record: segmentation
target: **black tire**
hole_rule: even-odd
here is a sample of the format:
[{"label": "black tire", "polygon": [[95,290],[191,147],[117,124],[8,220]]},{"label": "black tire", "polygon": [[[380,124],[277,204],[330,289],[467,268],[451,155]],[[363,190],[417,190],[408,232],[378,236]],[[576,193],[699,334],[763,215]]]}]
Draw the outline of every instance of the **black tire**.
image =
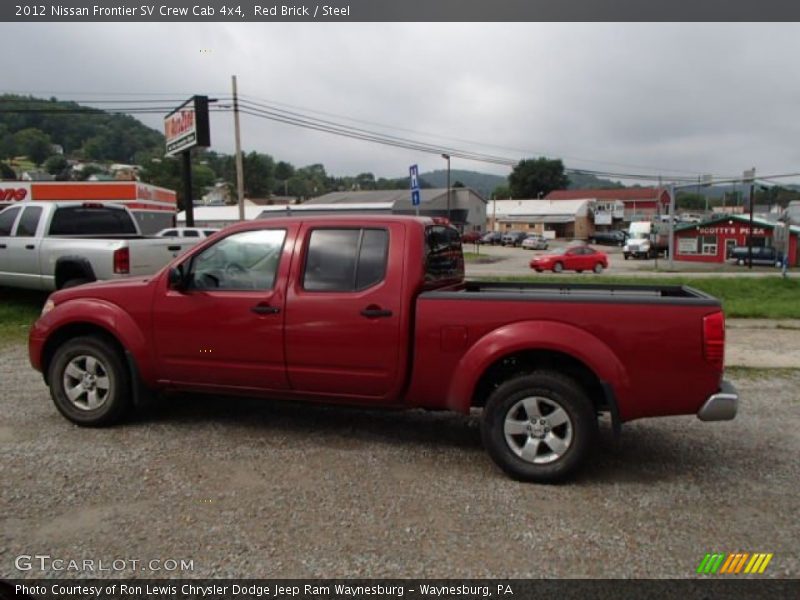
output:
[{"label": "black tire", "polygon": [[601,274],[604,268],[602,264],[602,263],[597,262],[599,263],[596,263],[592,271],[596,274]]},{"label": "black tire", "polygon": [[628,260],[630,256],[629,254],[625,253],[624,256],[624,260]]},{"label": "black tire", "polygon": [[553,265],[552,269],[554,273],[560,273],[563,271],[564,267],[562,263],[561,262],[557,262]]},{"label": "black tire", "polygon": [[65,289],[75,287],[86,283],[90,283],[91,281],[90,279],[82,278],[75,278],[67,280],[63,283],[60,289]]},{"label": "black tire", "polygon": [[[48,374],[51,396],[59,412],[70,421],[82,426],[108,426],[120,421],[132,406],[130,375],[118,350],[102,338],[95,336],[85,336],[68,340],[57,349],[49,366]],[[74,384],[72,388],[79,394],[73,399],[69,398],[68,389],[70,382]],[[91,376],[85,387],[80,388],[87,376]]]},{"label": "black tire", "polygon": [[[582,388],[573,380],[557,372],[542,370],[514,378],[500,385],[490,396],[484,409],[482,423],[482,436],[484,445],[490,456],[499,467],[512,477],[519,480],[540,483],[553,483],[564,480],[573,474],[582,466],[594,444],[597,430],[597,422],[593,406]],[[519,409],[523,402],[530,403],[533,398],[544,424],[528,424],[531,416],[516,411],[528,412],[525,408]],[[528,427],[527,432],[506,435],[506,420]],[[533,455],[523,459],[521,454],[532,439],[538,443]],[[560,439],[563,451],[559,454],[548,445],[557,443],[556,437]],[[547,419],[562,420],[566,414],[567,422],[555,426]]]}]

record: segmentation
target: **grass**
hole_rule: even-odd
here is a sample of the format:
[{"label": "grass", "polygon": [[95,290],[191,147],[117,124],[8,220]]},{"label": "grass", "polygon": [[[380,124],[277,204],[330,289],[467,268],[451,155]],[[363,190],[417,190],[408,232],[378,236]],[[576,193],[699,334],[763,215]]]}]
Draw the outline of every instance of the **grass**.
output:
[{"label": "grass", "polygon": [[725,374],[735,379],[745,379],[759,381],[776,379],[777,378],[790,378],[800,374],[800,369],[784,368],[759,368],[739,366],[725,367]]},{"label": "grass", "polygon": [[583,275],[531,275],[529,276],[486,278],[500,281],[619,284],[660,285],[687,285],[719,298],[728,317],[745,318],[800,319],[800,279],[785,279],[779,276],[763,277],[707,277],[697,278],[676,276],[654,277],[636,277],[604,276],[600,278],[594,278]]},{"label": "grass", "polygon": [[502,259],[486,254],[482,254],[471,252],[464,252],[463,255],[466,263],[482,263],[484,264],[497,262]]},{"label": "grass", "polygon": [[0,288],[0,346],[6,343],[14,343],[24,341],[27,337],[29,328],[39,315],[48,294],[38,292]]}]

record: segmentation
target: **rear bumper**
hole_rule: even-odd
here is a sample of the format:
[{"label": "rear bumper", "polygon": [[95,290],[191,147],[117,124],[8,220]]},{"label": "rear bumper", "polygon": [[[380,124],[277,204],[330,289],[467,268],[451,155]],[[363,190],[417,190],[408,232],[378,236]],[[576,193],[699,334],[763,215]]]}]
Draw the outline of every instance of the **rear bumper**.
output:
[{"label": "rear bumper", "polygon": [[720,391],[710,396],[697,413],[699,419],[705,421],[717,421],[734,419],[737,413],[738,405],[738,393],[734,386],[727,381],[723,380],[720,387]]}]

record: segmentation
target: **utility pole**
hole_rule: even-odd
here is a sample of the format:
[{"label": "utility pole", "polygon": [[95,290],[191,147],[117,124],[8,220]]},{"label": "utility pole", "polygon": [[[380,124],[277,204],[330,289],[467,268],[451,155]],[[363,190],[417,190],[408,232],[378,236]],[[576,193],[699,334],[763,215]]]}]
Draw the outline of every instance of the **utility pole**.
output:
[{"label": "utility pole", "polygon": [[752,250],[754,218],[754,190],[755,168],[743,172],[743,183],[749,180],[750,181],[749,204],[749,227],[747,239],[748,251],[748,268],[752,270]]},{"label": "utility pole", "polygon": [[451,212],[451,205],[450,182],[450,162],[451,156],[448,154],[441,154],[442,158],[446,159],[447,163],[447,218],[450,222]]},{"label": "utility pole", "polygon": [[232,86],[234,114],[235,140],[235,161],[237,180],[237,195],[239,219],[241,221],[245,220],[244,205],[244,194],[243,171],[241,148],[239,113],[237,87],[237,80],[236,75],[232,75]]},{"label": "utility pole", "polygon": [[672,217],[674,215],[675,207],[675,185],[670,183],[669,200],[669,212],[670,216],[669,225],[669,237],[668,241],[669,265],[670,270],[674,270],[674,255],[675,251],[674,244],[675,246],[674,235],[674,221]]}]

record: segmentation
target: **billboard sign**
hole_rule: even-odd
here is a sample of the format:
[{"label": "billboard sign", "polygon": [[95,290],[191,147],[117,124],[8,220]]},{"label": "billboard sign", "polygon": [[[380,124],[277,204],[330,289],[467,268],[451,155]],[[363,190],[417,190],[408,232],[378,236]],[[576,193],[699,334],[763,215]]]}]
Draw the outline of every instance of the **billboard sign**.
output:
[{"label": "billboard sign", "polygon": [[171,156],[188,150],[196,146],[208,147],[210,143],[208,100],[208,96],[195,96],[169,114],[164,119],[164,132],[166,140],[166,155]]},{"label": "billboard sign", "polygon": [[4,207],[7,204],[20,201],[31,200],[30,183],[17,181],[0,181],[0,207]]}]

